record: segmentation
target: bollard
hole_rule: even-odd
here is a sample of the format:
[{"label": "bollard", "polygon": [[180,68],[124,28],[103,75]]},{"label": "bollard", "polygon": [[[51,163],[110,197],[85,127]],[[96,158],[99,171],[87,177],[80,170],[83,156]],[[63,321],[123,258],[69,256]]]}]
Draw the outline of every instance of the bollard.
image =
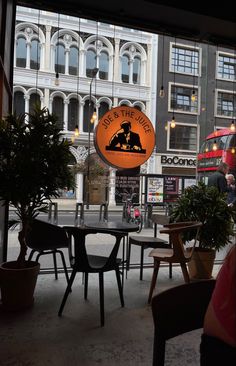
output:
[{"label": "bollard", "polygon": [[56,226],[58,223],[58,203],[54,202],[50,202],[49,204],[48,215],[48,222],[51,223],[55,224]]},{"label": "bollard", "polygon": [[108,203],[106,202],[104,204],[103,202],[100,206],[99,219],[99,221],[107,222],[108,220]]},{"label": "bollard", "polygon": [[76,203],[76,208],[75,212],[74,225],[77,226],[78,226],[79,223],[79,225],[83,225],[84,221],[84,204],[82,203]]},{"label": "bollard", "polygon": [[152,227],[152,219],[153,205],[151,204],[145,204],[145,209],[144,222],[144,226],[145,228],[149,228]]}]

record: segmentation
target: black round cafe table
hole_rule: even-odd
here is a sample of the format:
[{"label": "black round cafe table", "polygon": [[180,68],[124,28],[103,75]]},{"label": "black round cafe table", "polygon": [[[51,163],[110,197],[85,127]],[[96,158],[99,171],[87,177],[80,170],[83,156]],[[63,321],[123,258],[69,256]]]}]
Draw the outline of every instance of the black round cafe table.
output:
[{"label": "black round cafe table", "polygon": [[85,227],[91,228],[95,228],[102,229],[100,228],[111,230],[115,230],[128,233],[131,232],[137,232],[139,228],[139,226],[138,225],[120,221],[111,221],[105,222],[102,221],[98,222],[92,222],[88,224],[85,224]]}]

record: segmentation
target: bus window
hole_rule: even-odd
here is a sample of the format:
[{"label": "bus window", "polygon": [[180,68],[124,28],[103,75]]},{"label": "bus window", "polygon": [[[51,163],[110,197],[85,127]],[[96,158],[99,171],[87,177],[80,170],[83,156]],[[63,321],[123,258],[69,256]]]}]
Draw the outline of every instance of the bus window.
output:
[{"label": "bus window", "polygon": [[218,138],[218,143],[217,141],[218,149],[220,150],[224,150],[226,148],[226,144],[228,137],[229,136],[222,136]]},{"label": "bus window", "polygon": [[200,153],[204,153],[206,148],[206,142],[205,142],[201,145],[200,149]]},{"label": "bus window", "polygon": [[236,146],[236,135],[229,135],[227,142],[226,148],[228,149],[229,148],[235,148]]}]

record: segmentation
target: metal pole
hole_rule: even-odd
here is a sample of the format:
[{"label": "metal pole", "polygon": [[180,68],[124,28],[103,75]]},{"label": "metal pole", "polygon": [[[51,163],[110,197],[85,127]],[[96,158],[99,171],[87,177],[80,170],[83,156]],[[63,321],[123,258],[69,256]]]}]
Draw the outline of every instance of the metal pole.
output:
[{"label": "metal pole", "polygon": [[89,111],[88,130],[88,148],[87,167],[87,191],[86,198],[87,196],[86,203],[86,208],[89,209],[89,205],[90,193],[89,191],[90,187],[90,147],[91,143],[90,142],[91,128],[91,124],[92,110],[91,106],[92,102],[92,84],[95,77],[96,76],[99,69],[98,68],[94,68],[92,72],[92,76],[90,84],[89,97]]}]

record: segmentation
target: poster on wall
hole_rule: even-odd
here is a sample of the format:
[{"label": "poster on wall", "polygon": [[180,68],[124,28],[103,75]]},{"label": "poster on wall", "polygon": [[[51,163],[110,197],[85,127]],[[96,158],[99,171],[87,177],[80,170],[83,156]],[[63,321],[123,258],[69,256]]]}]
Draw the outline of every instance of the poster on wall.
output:
[{"label": "poster on wall", "polygon": [[178,194],[179,192],[179,178],[177,177],[164,177],[164,189],[166,194]]},{"label": "poster on wall", "polygon": [[159,203],[163,203],[164,184],[164,179],[161,177],[152,177],[154,178],[149,177],[147,183],[147,203],[154,203],[152,204]]},{"label": "poster on wall", "polygon": [[134,203],[138,203],[139,201],[139,197],[140,177],[138,176],[129,176],[120,175],[116,176],[115,191],[115,199],[118,204],[122,203],[128,199],[128,198],[132,198],[132,202]]}]

